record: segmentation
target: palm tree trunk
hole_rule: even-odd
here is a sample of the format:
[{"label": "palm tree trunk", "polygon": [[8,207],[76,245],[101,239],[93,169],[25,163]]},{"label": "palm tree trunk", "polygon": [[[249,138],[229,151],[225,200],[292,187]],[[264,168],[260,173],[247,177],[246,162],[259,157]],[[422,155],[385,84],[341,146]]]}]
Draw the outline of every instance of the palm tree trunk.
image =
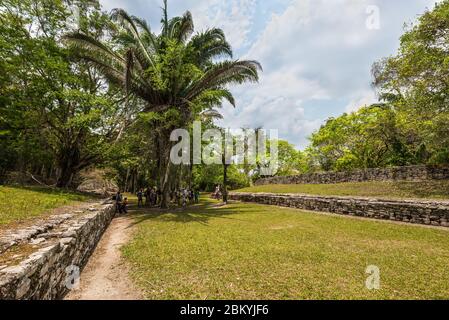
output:
[{"label": "palm tree trunk", "polygon": [[170,159],[167,159],[165,170],[161,187],[161,208],[166,209],[169,207],[169,195],[170,179],[171,167],[171,163]]}]

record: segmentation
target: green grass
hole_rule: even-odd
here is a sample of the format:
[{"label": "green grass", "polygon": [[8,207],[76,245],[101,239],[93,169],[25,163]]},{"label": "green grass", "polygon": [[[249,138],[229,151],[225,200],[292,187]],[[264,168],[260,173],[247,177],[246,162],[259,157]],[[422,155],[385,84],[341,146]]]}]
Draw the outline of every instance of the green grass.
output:
[{"label": "green grass", "polygon": [[408,198],[444,199],[449,200],[449,180],[442,180],[440,181],[431,181],[413,182],[409,181],[393,182],[380,182],[376,181],[370,182],[351,183],[329,184],[321,184],[275,185],[268,185],[258,186],[237,190],[234,192],[270,193],[298,193],[318,195],[351,196],[390,198],[399,198],[403,199]]},{"label": "green grass", "polygon": [[[133,240],[122,249],[125,257],[131,264],[131,276],[142,289],[147,299],[431,299],[449,299],[449,231],[422,227],[309,213],[293,209],[253,204],[234,203],[224,207],[218,207],[210,200],[204,198],[201,205],[183,210],[139,213],[135,218],[136,230]],[[364,286],[368,275],[364,272],[369,265],[377,265],[381,272],[381,290],[371,291]]]},{"label": "green grass", "polygon": [[0,201],[1,205],[0,216],[0,228],[14,224],[23,222],[43,215],[51,210],[62,206],[74,204],[90,199],[91,197],[81,194],[62,190],[39,187],[12,187],[0,186]]}]

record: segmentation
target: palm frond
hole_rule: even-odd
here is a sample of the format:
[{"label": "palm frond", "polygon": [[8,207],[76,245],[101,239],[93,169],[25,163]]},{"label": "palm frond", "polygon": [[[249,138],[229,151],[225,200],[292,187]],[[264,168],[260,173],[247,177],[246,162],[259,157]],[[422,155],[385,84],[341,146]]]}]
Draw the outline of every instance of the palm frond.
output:
[{"label": "palm frond", "polygon": [[92,37],[78,32],[75,32],[67,34],[62,38],[66,41],[71,45],[79,49],[88,51],[94,54],[99,54],[104,55],[116,61],[116,63],[124,65],[125,64],[125,60],[106,45]]},{"label": "palm frond", "polygon": [[156,52],[158,48],[157,38],[152,32],[149,26],[146,21],[146,20],[133,16],[132,18],[137,27],[139,27],[142,31],[142,40],[149,43],[151,46],[152,51]]},{"label": "palm frond", "polygon": [[232,49],[230,44],[226,41],[224,33],[221,29],[217,28],[213,28],[201,33],[197,34],[190,39],[189,45],[193,48],[197,55],[197,62],[204,65],[210,62],[213,58],[224,57],[228,57],[232,58],[233,54]]},{"label": "palm frond", "polygon": [[194,99],[200,95],[202,91],[213,88],[222,87],[226,85],[235,83],[240,84],[244,82],[258,82],[258,71],[263,69],[262,68],[259,62],[250,60],[240,61],[226,61],[212,65],[210,69],[197,81],[196,81],[185,91],[185,98],[190,101]]},{"label": "palm frond", "polygon": [[187,12],[185,12],[180,22],[176,31],[176,37],[179,42],[183,42],[187,40],[192,34],[194,31],[194,27],[192,15],[188,10]]},{"label": "palm frond", "polygon": [[212,108],[210,109],[204,110],[204,111],[200,113],[200,117],[202,120],[217,119],[223,119],[223,115],[217,110]]},{"label": "palm frond", "polygon": [[[155,66],[155,62],[153,58],[148,50],[148,48],[143,41],[140,34],[135,22],[137,18],[129,15],[125,10],[121,9],[113,9],[111,14],[111,18],[117,22],[130,33],[134,39],[136,47],[139,49],[141,57],[145,57],[147,60],[147,62],[140,61],[144,65],[148,65]],[[148,35],[150,38],[151,34]]]}]

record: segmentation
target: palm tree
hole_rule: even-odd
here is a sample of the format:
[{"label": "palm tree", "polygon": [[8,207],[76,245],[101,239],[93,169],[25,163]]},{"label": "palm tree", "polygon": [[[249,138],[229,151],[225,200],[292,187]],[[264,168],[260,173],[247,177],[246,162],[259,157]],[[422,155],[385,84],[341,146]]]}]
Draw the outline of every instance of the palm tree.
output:
[{"label": "palm tree", "polygon": [[232,50],[221,29],[213,28],[193,35],[194,29],[191,13],[187,12],[182,16],[168,19],[167,8],[167,0],[164,3],[161,34],[157,35],[152,32],[145,20],[130,15],[122,9],[114,9],[111,15],[113,22],[112,30],[114,46],[97,40],[85,34],[77,32],[66,35],[65,39],[72,45],[78,48],[79,57],[95,66],[106,78],[109,82],[122,88],[127,96],[131,95],[140,99],[144,102],[143,112],[151,112],[161,116],[158,126],[154,128],[159,141],[160,185],[163,193],[162,206],[167,207],[168,182],[171,168],[169,156],[172,143],[168,140],[170,133],[175,127],[185,127],[198,115],[215,107],[220,107],[224,98],[235,107],[235,100],[227,85],[258,81],[258,71],[262,69],[258,61],[232,60]]}]

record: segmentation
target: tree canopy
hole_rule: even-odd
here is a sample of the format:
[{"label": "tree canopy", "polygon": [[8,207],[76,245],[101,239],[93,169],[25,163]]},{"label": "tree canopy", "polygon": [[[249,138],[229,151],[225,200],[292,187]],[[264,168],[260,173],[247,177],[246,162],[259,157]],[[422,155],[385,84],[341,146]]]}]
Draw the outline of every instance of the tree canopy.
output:
[{"label": "tree canopy", "polygon": [[[3,0],[0,4],[0,182],[12,172],[37,176],[46,183],[62,187],[76,187],[81,170],[93,167],[108,168],[120,187],[130,191],[147,186],[156,186],[163,191],[165,206],[168,192],[183,185],[209,190],[221,182],[235,189],[249,185],[261,175],[261,162],[224,165],[173,165],[169,159],[170,151],[175,142],[169,140],[173,129],[184,128],[191,133],[193,122],[200,119],[202,129],[218,128],[214,120],[221,117],[220,108],[225,100],[234,106],[239,106],[231,91],[233,85],[258,81],[261,67],[257,61],[236,59],[223,31],[217,27],[195,33],[193,16],[189,11],[178,17],[170,17],[166,0],[163,4],[160,32],[154,32],[146,21],[117,8],[109,14],[103,12],[98,1],[38,0]],[[373,84],[379,95],[379,103],[362,107],[357,111],[327,120],[310,138],[310,145],[301,152],[287,141],[279,141],[279,169],[276,175],[291,175],[305,172],[422,164],[449,164],[449,0],[437,3],[434,9],[427,11],[413,24],[406,27],[398,52],[375,63],[372,68]]]}]

